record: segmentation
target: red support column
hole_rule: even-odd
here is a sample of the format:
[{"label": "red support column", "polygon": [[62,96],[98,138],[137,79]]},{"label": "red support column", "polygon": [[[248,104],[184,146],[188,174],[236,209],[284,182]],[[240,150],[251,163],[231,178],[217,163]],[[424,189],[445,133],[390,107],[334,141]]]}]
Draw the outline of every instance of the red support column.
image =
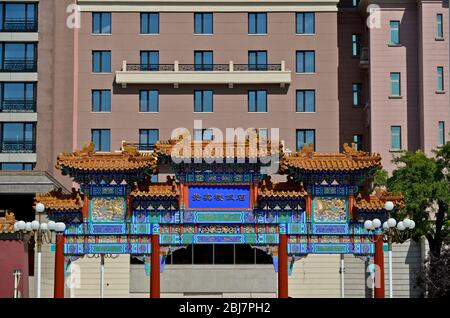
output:
[{"label": "red support column", "polygon": [[150,290],[150,298],[160,298],[160,255],[159,234],[152,234],[152,240],[151,263],[151,267]]},{"label": "red support column", "polygon": [[288,298],[288,266],[287,243],[287,234],[279,234],[278,257],[278,298]]},{"label": "red support column", "polygon": [[54,298],[64,298],[64,280],[65,282],[64,269],[65,264],[64,257],[64,240],[65,242],[64,234],[57,234],[56,237],[55,263],[54,276]]},{"label": "red support column", "polygon": [[385,288],[384,269],[384,265],[383,242],[383,235],[378,234],[374,236],[375,244],[375,255],[374,259],[375,267],[375,298],[385,298]]}]

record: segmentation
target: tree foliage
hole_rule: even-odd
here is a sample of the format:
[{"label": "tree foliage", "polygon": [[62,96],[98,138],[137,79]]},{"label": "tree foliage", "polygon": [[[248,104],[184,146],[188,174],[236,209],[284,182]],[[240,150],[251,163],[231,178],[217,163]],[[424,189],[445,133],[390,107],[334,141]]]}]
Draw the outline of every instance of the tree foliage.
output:
[{"label": "tree foliage", "polygon": [[[418,277],[417,284],[427,291],[429,297],[443,297],[449,295],[450,285],[450,252],[449,247],[450,241],[449,236],[450,222],[449,217],[450,195],[450,142],[433,151],[434,157],[428,157],[421,151],[413,152],[406,152],[393,161],[398,165],[391,178],[387,179],[387,186],[390,191],[403,193],[405,200],[405,207],[401,212],[400,218],[408,214],[416,222],[416,238],[423,235],[427,238],[430,248],[430,252],[426,262]],[[383,174],[379,179],[382,181]]]},{"label": "tree foliage", "polygon": [[404,215],[407,214],[415,220],[416,224],[416,234],[420,236],[424,235],[427,239],[430,245],[430,251],[436,257],[440,256],[441,251],[444,240],[449,234],[448,230],[450,197],[450,184],[446,173],[446,169],[450,169],[450,143],[448,143],[434,151],[436,157],[427,157],[422,151],[412,152],[406,152],[393,161],[397,164],[397,168],[393,173],[392,177],[387,180],[387,185],[388,189],[394,192],[402,192],[405,198],[405,208],[400,212]]},{"label": "tree foliage", "polygon": [[422,270],[418,273],[417,278],[416,285],[422,289],[427,291],[427,296],[431,298],[450,297],[450,250],[449,246],[450,242],[448,239],[441,253],[440,257],[436,257],[431,254],[426,261]]}]

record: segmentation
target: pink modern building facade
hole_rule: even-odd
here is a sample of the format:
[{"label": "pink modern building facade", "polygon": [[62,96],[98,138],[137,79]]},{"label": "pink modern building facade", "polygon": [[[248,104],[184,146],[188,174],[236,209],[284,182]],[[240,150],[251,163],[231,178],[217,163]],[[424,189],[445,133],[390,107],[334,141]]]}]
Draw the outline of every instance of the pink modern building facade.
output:
[{"label": "pink modern building facade", "polygon": [[[342,30],[341,37],[347,39],[351,37],[360,39],[361,53],[359,61],[353,60],[344,54],[340,54],[342,69],[340,88],[341,101],[345,99],[348,91],[349,82],[361,83],[363,104],[361,109],[348,109],[345,103],[340,105],[341,138],[347,139],[359,129],[365,132],[363,136],[364,144],[369,150],[380,153],[383,158],[383,166],[391,171],[395,166],[391,163],[392,158],[402,151],[422,149],[429,153],[438,146],[448,141],[450,112],[448,90],[449,45],[448,40],[448,1],[360,1],[357,12],[347,8],[342,8],[338,27]],[[353,126],[358,121],[363,127]]]},{"label": "pink modern building facade", "polygon": [[[272,128],[277,128],[286,148],[294,152],[311,142],[316,152],[339,152],[344,143],[355,143],[359,149],[382,154],[383,168],[393,171],[392,158],[404,151],[424,150],[428,153],[450,139],[449,34],[449,0],[193,0],[0,0],[0,213],[10,209],[18,219],[33,220],[32,199],[36,193],[46,192],[56,187],[71,188],[73,184],[68,177],[61,176],[55,168],[58,153],[79,150],[86,142],[93,141],[97,151],[114,151],[120,149],[124,141],[138,144],[141,151],[152,151],[155,141],[171,139],[174,128],[186,127],[195,139],[213,139],[215,127],[225,133],[227,128],[256,128],[263,135],[271,138]],[[154,176],[164,182],[166,175]],[[30,276],[34,275],[30,256]],[[193,124],[201,119],[202,128]]]}]

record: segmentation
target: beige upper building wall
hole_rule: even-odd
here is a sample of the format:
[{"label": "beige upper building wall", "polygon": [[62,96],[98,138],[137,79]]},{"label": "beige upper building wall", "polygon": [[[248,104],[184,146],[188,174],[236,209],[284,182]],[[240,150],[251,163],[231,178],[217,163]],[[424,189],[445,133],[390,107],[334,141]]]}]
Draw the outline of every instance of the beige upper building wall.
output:
[{"label": "beige upper building wall", "polygon": [[[111,130],[111,150],[119,149],[123,141],[138,142],[139,129],[159,128],[159,139],[170,139],[173,128],[182,127],[193,129],[194,120],[203,119],[203,128],[216,127],[225,132],[225,128],[279,128],[281,137],[289,149],[295,150],[296,129],[316,129],[317,152],[334,152],[339,150],[338,66],[337,19],[337,12],[322,12],[316,14],[316,35],[295,35],[295,12],[269,13],[268,18],[268,35],[248,35],[248,14],[242,12],[226,13],[214,13],[214,36],[200,36],[193,33],[193,14],[188,12],[160,13],[160,35],[139,35],[139,12],[112,13],[112,35],[91,35],[92,16],[91,12],[81,12],[79,63],[78,148],[91,139],[91,129],[103,128]],[[129,85],[125,88],[115,82],[115,71],[121,70],[124,59],[129,63],[139,63],[140,50],[158,50],[160,64],[173,64],[175,60],[182,64],[194,64],[194,50],[214,50],[214,63],[222,64],[232,61],[236,64],[247,64],[249,50],[267,50],[268,63],[275,64],[286,60],[286,69],[292,71],[291,83],[283,88],[276,84],[235,85],[230,89],[227,84],[193,85],[180,85],[178,89],[171,85],[157,85],[143,84]],[[111,113],[92,113],[91,89],[112,89]],[[159,113],[139,113],[139,89],[159,89]],[[316,113],[296,113],[296,89],[316,89]],[[296,74],[296,50],[316,50],[316,72],[312,74]],[[268,113],[248,113],[248,89],[266,89],[268,93]],[[93,74],[91,68],[92,50],[110,50],[112,57],[112,73]],[[194,113],[194,89],[212,89],[214,93],[213,113]]]},{"label": "beige upper building wall", "polygon": [[337,11],[337,6],[338,0],[321,0],[317,1],[305,0],[282,0],[284,1],[273,0],[195,0],[197,1],[187,0],[165,1],[161,0],[133,0],[129,1],[115,0],[77,0],[81,11],[103,11],[107,8],[108,11],[119,12],[149,12],[153,11],[164,12],[191,12],[200,11],[231,12],[262,11],[266,12],[295,11],[313,11],[317,12],[324,11]]}]

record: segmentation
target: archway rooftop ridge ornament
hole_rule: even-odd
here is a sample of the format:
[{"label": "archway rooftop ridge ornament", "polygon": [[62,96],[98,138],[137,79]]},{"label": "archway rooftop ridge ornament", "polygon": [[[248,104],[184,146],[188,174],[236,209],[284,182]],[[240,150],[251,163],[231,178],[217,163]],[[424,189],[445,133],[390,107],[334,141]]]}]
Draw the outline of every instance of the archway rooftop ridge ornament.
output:
[{"label": "archway rooftop ridge ornament", "polygon": [[56,168],[63,170],[75,171],[92,172],[100,171],[105,172],[125,172],[148,169],[155,173],[157,167],[157,157],[152,153],[139,152],[136,146],[134,146],[126,143],[121,151],[113,152],[96,152],[92,142],[83,147],[83,148],[72,153],[62,153],[57,158]]},{"label": "archway rooftop ridge ornament", "polygon": [[289,169],[295,169],[308,171],[337,172],[347,172],[373,168],[381,169],[381,155],[357,150],[355,144],[350,145],[344,143],[343,147],[344,151],[341,153],[318,153],[313,150],[313,145],[307,145],[305,144],[301,151],[284,157],[280,164],[281,171],[284,172],[289,171]]},{"label": "archway rooftop ridge ornament", "polygon": [[84,195],[78,190],[72,187],[72,192],[69,194],[65,194],[61,188],[59,188],[47,193],[36,194],[34,201],[35,205],[38,203],[42,203],[47,211],[81,211],[83,205]]},{"label": "archway rooftop ridge ornament", "polygon": [[360,194],[357,195],[355,206],[359,211],[383,211],[385,208],[385,203],[390,200],[394,205],[395,208],[400,209],[404,208],[404,196],[400,193],[394,193],[386,191],[386,189],[380,187],[376,187],[370,195],[364,196]]},{"label": "archway rooftop ridge ornament", "polygon": [[174,139],[159,141],[154,145],[154,152],[159,156],[186,159],[198,158],[209,159],[227,159],[232,158],[237,159],[264,158],[276,155],[282,157],[284,154],[284,147],[282,142],[279,142],[274,145],[271,140],[261,138],[257,137],[253,138],[248,138],[244,141],[235,140],[233,141],[223,141],[191,140],[182,135],[178,139]]},{"label": "archway rooftop ridge ornament", "polygon": [[14,225],[16,221],[14,213],[7,211],[6,211],[4,217],[0,217],[0,234],[8,234],[13,233],[15,232],[14,227]]}]

